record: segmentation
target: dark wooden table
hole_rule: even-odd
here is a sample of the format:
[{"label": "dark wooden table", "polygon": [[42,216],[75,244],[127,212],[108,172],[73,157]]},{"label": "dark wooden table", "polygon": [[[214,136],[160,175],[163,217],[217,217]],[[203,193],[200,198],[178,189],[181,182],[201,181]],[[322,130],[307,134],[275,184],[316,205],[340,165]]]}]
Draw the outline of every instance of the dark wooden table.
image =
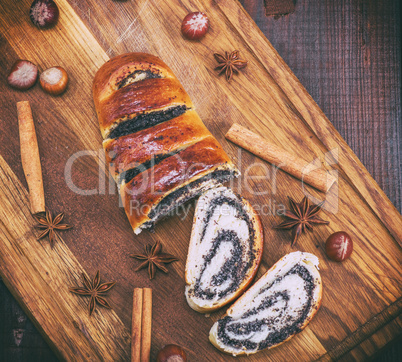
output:
[{"label": "dark wooden table", "polygon": [[[400,212],[402,208],[402,174],[401,72],[401,38],[400,0],[298,0],[294,14],[276,19],[264,15],[264,0],[241,0],[242,4],[260,28],[363,163]],[[35,328],[25,315],[3,283],[0,280],[0,361],[52,361],[56,359]],[[391,343],[374,356],[374,361],[393,361],[402,360],[402,329]]]}]

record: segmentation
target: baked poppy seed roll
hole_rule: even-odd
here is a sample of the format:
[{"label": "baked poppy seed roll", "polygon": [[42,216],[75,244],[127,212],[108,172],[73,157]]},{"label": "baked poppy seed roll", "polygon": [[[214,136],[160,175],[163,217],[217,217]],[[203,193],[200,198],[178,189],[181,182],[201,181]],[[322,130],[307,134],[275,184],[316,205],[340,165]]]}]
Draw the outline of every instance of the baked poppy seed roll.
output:
[{"label": "baked poppy seed roll", "polygon": [[174,74],[168,66],[159,58],[150,54],[144,53],[127,53],[115,57],[106,62],[97,72],[93,84],[93,95],[96,109],[99,110],[99,103],[121,88],[135,82],[150,78],[175,78]]},{"label": "baked poppy seed roll", "polygon": [[264,349],[275,347],[288,340],[305,327],[317,312],[321,303],[322,291],[322,285],[320,275],[318,271],[318,258],[312,254],[299,252],[295,252],[287,255],[281,259],[258,280],[248,291],[233,304],[224,317],[216,322],[211,329],[209,339],[220,350],[235,355],[252,354]]},{"label": "baked poppy seed roll", "polygon": [[139,173],[151,167],[166,158],[177,153],[183,149],[212,135],[205,126],[195,111],[187,111],[185,114],[162,123],[153,127],[152,132],[147,129],[114,139],[107,139],[102,143],[106,154],[106,160],[110,166],[110,171],[112,175],[119,184],[128,182]]},{"label": "baked poppy seed roll", "polygon": [[120,192],[127,215],[135,233],[139,233],[142,228],[151,228],[161,218],[183,203],[205,191],[237,175],[237,171],[227,156],[223,153],[217,140],[213,136],[209,136],[204,139],[165,159],[151,168],[138,174],[129,182],[121,185]]},{"label": "baked poppy seed roll", "polygon": [[150,78],[137,81],[119,89],[114,93],[100,102],[99,107],[98,118],[102,133],[104,138],[114,138],[150,127],[184,113],[188,109],[193,107],[191,100],[177,79],[167,78],[162,79],[156,78]]},{"label": "baked poppy seed roll", "polygon": [[134,231],[138,233],[145,228],[151,228],[155,222],[183,203],[204,191],[240,174],[220,145],[207,129],[197,114],[189,97],[176,77],[166,64],[157,57],[142,53],[129,53],[115,57],[104,64],[96,73],[93,84],[93,96],[101,132],[104,139],[103,144],[111,173],[118,185],[127,216]]},{"label": "baked poppy seed roll", "polygon": [[196,207],[186,266],[186,286],[185,293],[189,306],[198,312],[209,312],[220,308],[240,295],[249,285],[257,272],[261,259],[263,248],[263,232],[260,219],[247,200],[235,194],[229,189],[224,186],[206,191],[199,199]]}]

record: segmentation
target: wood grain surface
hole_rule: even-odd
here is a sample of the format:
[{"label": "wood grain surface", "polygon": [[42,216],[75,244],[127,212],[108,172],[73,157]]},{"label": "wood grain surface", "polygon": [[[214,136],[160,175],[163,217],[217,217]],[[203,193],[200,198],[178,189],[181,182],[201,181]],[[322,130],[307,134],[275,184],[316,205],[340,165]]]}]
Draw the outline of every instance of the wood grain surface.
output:
[{"label": "wood grain surface", "polygon": [[[400,86],[399,4],[395,1],[357,2],[344,0],[339,6],[330,1],[298,1],[295,14],[277,20],[263,17],[262,1],[244,1],[243,6],[264,32],[259,32],[244,10],[234,1],[200,2],[109,2],[107,12],[103,3],[93,2],[58,1],[61,17],[56,29],[38,32],[24,15],[30,1],[0,4],[1,53],[0,65],[7,70],[16,58],[27,58],[37,63],[41,70],[56,64],[66,67],[72,79],[68,91],[62,97],[50,98],[37,87],[25,93],[10,90],[5,83],[5,73],[1,74],[0,89],[3,107],[0,111],[0,127],[3,140],[0,147],[2,179],[2,240],[14,240],[28,255],[34,241],[29,219],[24,178],[19,158],[15,102],[28,98],[33,109],[42,161],[47,202],[51,209],[65,212],[74,229],[63,234],[58,251],[71,252],[77,259],[69,273],[57,273],[57,278],[71,283],[83,267],[91,277],[99,268],[103,276],[117,281],[119,288],[110,293],[117,317],[130,330],[132,287],[152,287],[154,298],[152,357],[163,344],[178,343],[186,349],[191,360],[231,360],[216,351],[206,340],[210,326],[224,311],[207,318],[192,311],[185,302],[183,273],[193,209],[184,221],[177,215],[158,224],[155,234],[143,233],[138,237],[133,236],[112,184],[104,175],[103,151],[90,91],[92,78],[97,68],[111,56],[134,50],[151,52],[160,56],[175,72],[192,98],[202,119],[232,157],[241,166],[257,164],[251,175],[260,176],[264,170],[258,159],[224,140],[224,133],[236,121],[295,153],[302,151],[306,160],[327,160],[326,168],[337,171],[339,176],[339,205],[332,200],[322,216],[332,223],[302,237],[296,248],[319,255],[325,290],[322,309],[304,332],[279,348],[252,356],[248,360],[331,359],[366,359],[401,334],[401,218],[335,130],[339,130],[400,211],[401,203],[400,139],[401,135]],[[38,342],[25,342],[33,332],[24,333],[24,318],[3,288],[0,312],[8,315],[1,334],[3,351],[0,358],[34,360],[55,358]],[[299,199],[303,196],[299,181],[279,171],[275,194],[271,179],[264,178],[245,184],[243,178],[233,186],[255,205],[276,202],[277,207],[285,203],[287,194]],[[167,252],[175,253],[181,260],[169,266],[169,275],[159,275],[150,283],[145,273],[133,273],[136,262],[126,256],[159,239]],[[17,289],[16,276],[23,275],[23,286],[45,267],[31,269],[14,267],[8,270],[14,248],[5,253],[1,247],[1,273],[11,290],[36,322],[49,312],[35,309],[38,298],[27,289]],[[259,275],[291,249],[289,234],[270,229],[279,217],[262,215],[267,245]],[[335,230],[348,230],[355,239],[356,250],[350,260],[340,265],[327,261],[323,249],[323,240]],[[214,64],[212,52],[238,48],[249,63],[245,71],[228,84],[212,71]],[[184,41],[176,30],[187,11],[203,9],[210,15],[211,29],[204,41],[195,44]],[[62,330],[56,328],[52,334],[40,327],[56,350],[66,358],[69,351],[56,341]],[[84,151],[88,154],[74,162],[70,185],[63,175],[71,155]],[[308,90],[303,88],[264,38],[265,34]],[[324,155],[334,148],[338,150],[338,163]],[[68,295],[68,304],[84,307],[83,301]],[[94,323],[114,315],[101,309]],[[46,243],[37,243],[35,249],[40,253],[50,252]],[[83,195],[71,188],[71,183],[82,189],[98,191]],[[270,190],[268,196],[254,195],[256,191]],[[324,113],[317,109],[307,90],[323,109]],[[307,189],[318,199],[323,194]],[[41,299],[51,302],[44,292]],[[324,117],[325,112],[334,126]]]}]

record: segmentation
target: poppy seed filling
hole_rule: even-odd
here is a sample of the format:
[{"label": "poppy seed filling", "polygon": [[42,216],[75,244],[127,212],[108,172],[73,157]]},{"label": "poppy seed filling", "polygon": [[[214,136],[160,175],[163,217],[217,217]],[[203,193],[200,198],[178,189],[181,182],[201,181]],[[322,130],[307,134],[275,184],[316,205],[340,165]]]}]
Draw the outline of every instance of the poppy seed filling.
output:
[{"label": "poppy seed filling", "polygon": [[171,107],[165,110],[139,114],[132,118],[120,123],[112,130],[108,136],[108,139],[112,139],[124,136],[149,128],[177,117],[185,113],[188,108],[184,105],[177,106]]},{"label": "poppy seed filling", "polygon": [[[204,240],[206,236],[208,225],[213,218],[215,213],[226,210],[218,207],[225,207],[239,222],[239,226],[242,221],[248,228],[248,236],[247,240],[240,238],[236,230],[230,229],[219,229],[216,236],[212,241],[211,246],[205,255],[202,256],[202,267],[193,287],[188,293],[193,295],[197,298],[205,300],[221,299],[232,293],[236,292],[253,265],[256,257],[256,252],[254,248],[254,243],[255,231],[252,222],[240,203],[234,199],[221,195],[211,200],[208,210],[203,220],[203,227],[199,243],[208,242]],[[219,264],[220,269],[216,270]],[[211,222],[216,223],[215,219]]]},{"label": "poppy seed filling", "polygon": [[[252,307],[237,319],[227,316],[218,321],[218,338],[226,345],[239,350],[255,351],[264,349],[279,343],[285,340],[290,336],[301,331],[302,326],[309,314],[311,309],[313,294],[315,286],[313,278],[309,272],[304,266],[297,264],[290,269],[287,273],[279,277],[270,285],[260,290],[258,294],[254,299],[252,303],[258,299],[258,304]],[[292,292],[292,288],[285,286],[299,284],[302,279],[304,284],[297,293]]]},{"label": "poppy seed filling", "polygon": [[215,170],[215,171],[176,190],[164,197],[147,215],[151,220],[144,223],[143,228],[152,229],[156,222],[168,214],[176,208],[210,188],[222,182],[224,182],[236,176],[235,172],[231,170]]}]

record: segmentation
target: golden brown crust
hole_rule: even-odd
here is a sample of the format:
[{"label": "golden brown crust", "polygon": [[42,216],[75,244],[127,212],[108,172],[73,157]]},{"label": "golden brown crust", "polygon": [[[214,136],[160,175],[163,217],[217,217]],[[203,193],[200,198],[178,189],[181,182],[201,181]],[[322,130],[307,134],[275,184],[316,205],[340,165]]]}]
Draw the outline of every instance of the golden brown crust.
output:
[{"label": "golden brown crust", "polygon": [[113,177],[117,180],[119,174],[158,157],[187,147],[211,135],[195,111],[189,111],[180,116],[155,126],[151,130],[147,129],[115,139],[108,139],[103,142],[104,149],[106,154],[106,160],[110,166],[110,171]]},{"label": "golden brown crust", "polygon": [[138,70],[147,71],[157,74],[163,78],[174,77],[173,73],[167,65],[160,59],[154,55],[143,53],[127,53],[115,57],[106,62],[96,73],[93,84],[93,94],[96,108],[98,109],[99,102],[114,92],[118,89],[118,84],[126,77],[130,74]]},{"label": "golden brown crust", "polygon": [[118,123],[131,119],[140,114],[164,110],[176,106],[185,106],[190,109],[193,105],[189,97],[177,79],[147,79],[134,83],[128,85],[118,90],[110,96],[99,103],[98,116],[99,123],[104,139]]},{"label": "golden brown crust", "polygon": [[232,163],[216,139],[212,136],[208,136],[207,138],[187,148],[175,155],[167,158],[149,170],[143,172],[133,178],[128,184],[122,185],[120,192],[126,212],[132,227],[135,231],[142,224],[150,219],[148,215],[152,208],[159,203],[162,199],[175,190],[210,173],[218,168]]}]

